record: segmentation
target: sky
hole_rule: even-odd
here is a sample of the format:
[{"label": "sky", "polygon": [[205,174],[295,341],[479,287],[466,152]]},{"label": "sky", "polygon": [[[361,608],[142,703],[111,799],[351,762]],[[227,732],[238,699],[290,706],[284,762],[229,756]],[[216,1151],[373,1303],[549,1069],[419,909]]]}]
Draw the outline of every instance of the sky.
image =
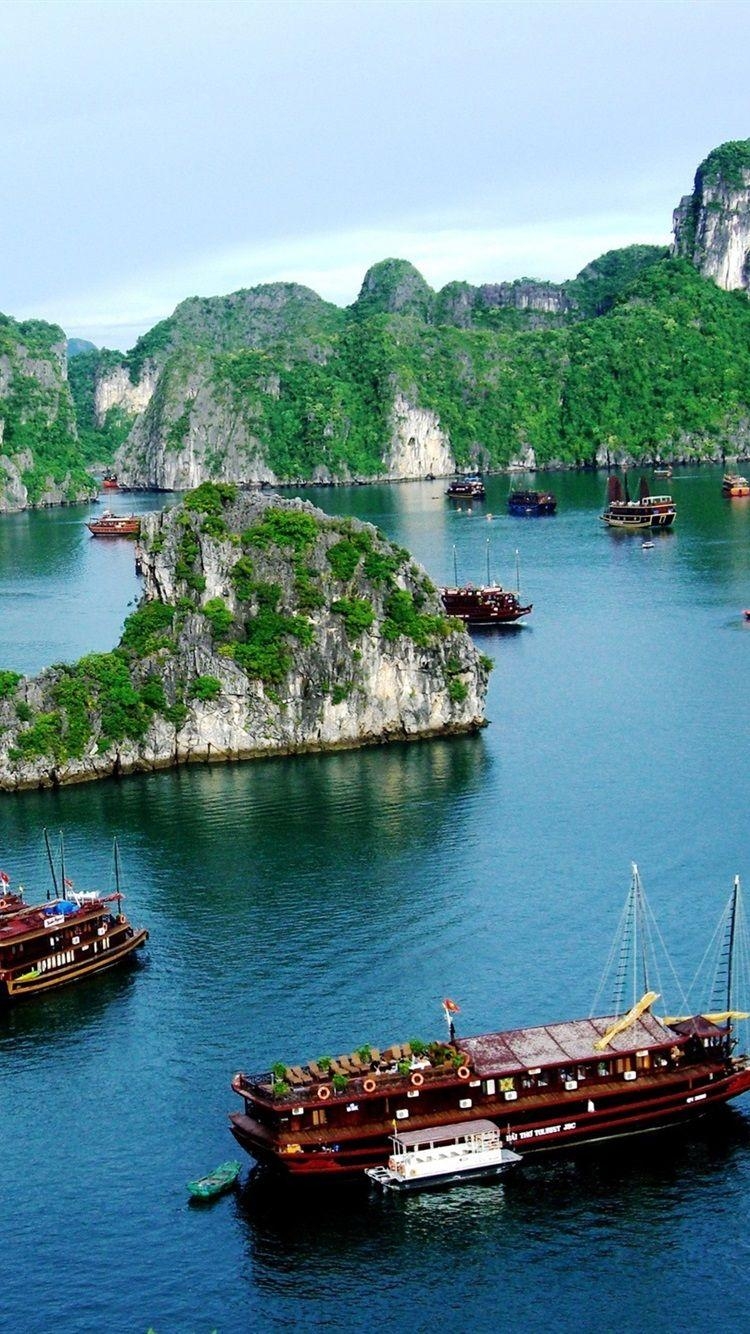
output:
[{"label": "sky", "polygon": [[717,143],[750,136],[746,64],[750,33],[750,4],[733,0],[523,0],[273,0],[0,0],[0,157],[4,186],[0,211],[0,310],[18,319],[42,318],[62,325],[67,334],[123,350],[186,297],[215,295],[276,280],[300,281],[340,306],[354,301],[368,266],[391,255],[411,260],[436,289],[448,281],[497,282],[524,276],[562,280],[608,249],[636,242],[669,243],[672,210],[691,187],[697,165]]}]

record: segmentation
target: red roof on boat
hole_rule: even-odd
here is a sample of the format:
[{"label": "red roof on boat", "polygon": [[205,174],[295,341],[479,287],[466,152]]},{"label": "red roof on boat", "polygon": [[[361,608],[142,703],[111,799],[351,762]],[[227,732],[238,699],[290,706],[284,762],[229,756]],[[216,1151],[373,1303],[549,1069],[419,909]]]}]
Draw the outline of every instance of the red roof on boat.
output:
[{"label": "red roof on boat", "polygon": [[570,1021],[532,1028],[493,1033],[458,1040],[457,1046],[471,1056],[474,1071],[481,1077],[506,1073],[510,1075],[538,1068],[605,1059],[609,1056],[673,1045],[676,1040],[675,1031],[646,1011],[622,1032],[614,1036],[604,1049],[598,1051],[594,1045],[617,1021],[618,1016]]}]

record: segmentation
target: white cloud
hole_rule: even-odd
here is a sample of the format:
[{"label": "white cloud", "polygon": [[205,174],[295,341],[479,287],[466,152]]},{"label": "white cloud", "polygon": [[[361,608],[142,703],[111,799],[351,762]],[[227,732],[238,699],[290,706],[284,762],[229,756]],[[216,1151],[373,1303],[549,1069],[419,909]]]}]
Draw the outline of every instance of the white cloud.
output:
[{"label": "white cloud", "polygon": [[49,297],[43,304],[24,311],[19,318],[42,318],[61,324],[69,336],[87,337],[95,342],[127,349],[138,336],[170,313],[180,301],[191,295],[211,296],[274,281],[294,281],[310,287],[326,299],[343,306],[354,301],[367,268],[379,259],[398,257],[410,260],[435,289],[454,279],[476,283],[505,281],[524,276],[560,281],[576,274],[587,262],[607,250],[635,243],[667,244],[664,228],[649,215],[571,217],[562,221],[501,228],[446,226],[420,230],[417,226],[351,230],[337,234],[285,238],[274,242],[236,247],[219,253],[199,255],[172,268],[138,273],[128,282],[98,289]]}]

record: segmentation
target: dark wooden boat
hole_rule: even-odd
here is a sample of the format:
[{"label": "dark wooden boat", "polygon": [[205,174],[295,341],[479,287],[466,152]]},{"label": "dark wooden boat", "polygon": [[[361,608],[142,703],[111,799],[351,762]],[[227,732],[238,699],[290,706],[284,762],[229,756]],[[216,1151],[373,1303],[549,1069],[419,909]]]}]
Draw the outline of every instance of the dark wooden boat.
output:
[{"label": "dark wooden boat", "polygon": [[475,474],[466,474],[458,477],[450,482],[446,491],[446,495],[452,498],[483,498],[485,494],[485,487],[480,477]]},{"label": "dark wooden boat", "polygon": [[750,496],[750,481],[742,475],[728,473],[724,475],[722,483],[722,494],[731,498],[746,497]]},{"label": "dark wooden boat", "polygon": [[470,625],[487,627],[514,624],[522,617],[531,613],[533,604],[522,605],[515,593],[498,585],[474,587],[472,584],[461,587],[443,587],[440,591],[446,612]]},{"label": "dark wooden boat", "polygon": [[538,516],[555,514],[557,506],[557,501],[554,493],[535,490],[516,489],[509,492],[508,499],[508,509],[511,514],[521,516]]},{"label": "dark wooden boat", "polygon": [[26,997],[40,994],[118,965],[146,943],[149,933],[144,929],[135,929],[121,910],[122,895],[119,888],[119,865],[115,847],[116,893],[104,896],[97,893],[76,893],[62,871],[63,893],[44,903],[24,907],[0,919],[0,1005],[13,1003]]},{"label": "dark wooden boat", "polygon": [[140,532],[140,519],[135,514],[125,515],[116,515],[109,511],[104,511],[100,517],[88,521],[86,525],[93,536],[100,537],[125,537],[138,536]]},{"label": "dark wooden boat", "polygon": [[[387,1163],[393,1130],[435,1130],[458,1121],[490,1120],[502,1130],[505,1142],[523,1153],[569,1147],[689,1122],[750,1089],[750,1057],[734,1055],[733,1020],[749,1016],[732,1008],[734,968],[729,964],[725,1013],[698,1013],[681,1018],[657,1018],[652,1009],[659,996],[650,990],[625,1012],[457,1039],[451,1025],[449,1042],[396,1045],[383,1052],[365,1047],[333,1061],[288,1067],[257,1075],[235,1074],[231,1088],[243,1101],[243,1111],[230,1114],[231,1131],[239,1144],[253,1157],[299,1179],[345,1178]],[[728,922],[728,959],[748,944],[739,926],[739,884],[736,880]],[[638,920],[640,884],[635,866],[630,898],[635,898],[630,922]],[[443,1002],[448,1019],[458,1010],[453,1002]]]},{"label": "dark wooden boat", "polygon": [[646,478],[641,478],[638,500],[629,500],[626,478],[624,489],[618,476],[610,476],[608,484],[608,507],[600,517],[609,527],[627,531],[639,531],[652,528],[667,528],[672,526],[676,517],[676,506],[671,496],[666,495],[653,496],[649,494]]}]

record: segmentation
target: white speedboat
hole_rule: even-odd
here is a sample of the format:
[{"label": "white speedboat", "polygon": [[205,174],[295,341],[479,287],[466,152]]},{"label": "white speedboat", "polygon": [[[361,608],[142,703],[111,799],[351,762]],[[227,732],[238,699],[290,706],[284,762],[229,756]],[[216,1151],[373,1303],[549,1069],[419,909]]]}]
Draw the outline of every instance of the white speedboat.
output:
[{"label": "white speedboat", "polygon": [[393,1149],[387,1165],[366,1169],[366,1174],[380,1186],[387,1189],[412,1190],[443,1186],[499,1176],[521,1161],[521,1156],[505,1147],[498,1126],[487,1120],[475,1120],[393,1134],[391,1138]]}]

